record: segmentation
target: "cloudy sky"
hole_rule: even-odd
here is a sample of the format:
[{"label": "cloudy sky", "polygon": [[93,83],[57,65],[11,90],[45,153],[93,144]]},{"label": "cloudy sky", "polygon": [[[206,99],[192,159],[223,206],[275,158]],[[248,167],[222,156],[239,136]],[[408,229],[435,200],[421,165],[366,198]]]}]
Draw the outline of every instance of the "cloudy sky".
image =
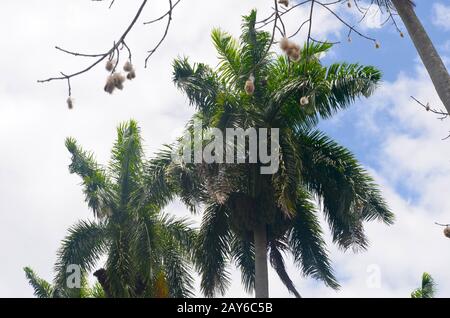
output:
[{"label": "cloudy sky", "polygon": [[[121,92],[110,96],[102,91],[106,75],[102,66],[72,81],[75,108],[70,111],[66,108],[67,89],[65,81],[39,85],[36,80],[63,72],[69,73],[83,68],[90,60],[65,55],[52,49],[55,45],[86,53],[104,52],[124,30],[137,9],[140,0],[117,1],[110,11],[107,3],[75,0],[30,0],[25,2],[5,0],[0,3],[0,19],[7,30],[1,42],[0,79],[0,297],[32,297],[32,289],[27,285],[22,268],[30,265],[44,278],[52,280],[56,251],[69,226],[78,220],[91,217],[83,198],[78,178],[68,173],[69,155],[64,146],[64,139],[72,135],[87,149],[94,151],[99,162],[107,163],[117,124],[134,117],[141,126],[148,156],[178,135],[193,111],[171,82],[171,61],[181,55],[216,66],[216,56],[209,37],[210,29],[219,26],[238,36],[241,16],[258,7],[260,16],[268,15],[272,3],[268,0],[236,0],[218,1],[184,0],[177,9],[168,38],[149,63],[148,69],[143,68],[144,53],[155,44],[163,32],[164,24],[145,26],[141,23],[156,17],[165,10],[166,1],[152,1],[127,40],[137,65],[138,77]],[[358,254],[344,253],[333,246],[326,231],[329,250],[342,289],[336,292],[311,279],[303,278],[290,263],[289,270],[300,293],[306,297],[408,297],[412,289],[418,286],[422,272],[430,272],[438,283],[438,297],[450,296],[450,240],[444,238],[441,228],[434,225],[435,221],[450,223],[450,203],[447,192],[450,186],[450,141],[443,141],[450,131],[449,121],[440,121],[410,100],[411,95],[439,107],[439,101],[408,37],[402,38],[390,25],[380,27],[381,17],[373,13],[360,27],[363,32],[377,38],[382,47],[377,50],[372,43],[356,37],[349,43],[346,36],[348,30],[330,15],[317,11],[314,20],[313,32],[315,39],[342,40],[323,60],[326,64],[338,61],[358,62],[378,66],[384,73],[384,81],[375,96],[358,102],[348,110],[321,124],[322,129],[352,150],[378,181],[391,208],[396,213],[396,223],[390,227],[375,223],[366,225],[371,244],[367,252]],[[450,0],[427,1],[417,0],[417,12],[444,59],[450,54]],[[238,272],[233,269],[233,283],[227,295],[233,297],[249,297],[242,289]],[[273,297],[290,296],[271,271],[270,292]],[[285,22],[293,31],[306,14],[306,8],[294,12]],[[357,18],[354,9],[348,10],[345,4],[337,9],[352,22]],[[175,202],[166,211],[179,215],[187,214],[183,207]],[[296,41],[304,42],[304,34],[298,34]]]}]

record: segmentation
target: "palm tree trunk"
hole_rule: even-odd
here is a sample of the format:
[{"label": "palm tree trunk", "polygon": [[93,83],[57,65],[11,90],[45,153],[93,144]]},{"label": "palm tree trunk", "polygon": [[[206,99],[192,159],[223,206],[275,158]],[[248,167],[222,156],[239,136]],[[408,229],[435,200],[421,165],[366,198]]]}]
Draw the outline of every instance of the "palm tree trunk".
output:
[{"label": "palm tree trunk", "polygon": [[442,102],[449,113],[450,113],[450,76],[442,60],[423,26],[415,13],[412,2],[408,0],[391,0],[406,27],[411,38],[430,76],[436,90]]},{"label": "palm tree trunk", "polygon": [[267,235],[266,224],[255,226],[254,233],[255,259],[255,298],[269,298],[268,285],[268,276],[267,253]]}]

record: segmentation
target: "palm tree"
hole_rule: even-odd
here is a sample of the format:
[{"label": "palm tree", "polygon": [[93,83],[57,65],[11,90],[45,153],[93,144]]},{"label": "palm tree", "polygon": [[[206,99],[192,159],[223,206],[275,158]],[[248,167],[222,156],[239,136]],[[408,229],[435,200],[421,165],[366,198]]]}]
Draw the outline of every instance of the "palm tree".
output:
[{"label": "palm tree", "polygon": [[64,289],[59,289],[54,286],[50,283],[43,279],[37,276],[35,272],[29,267],[25,267],[24,269],[26,277],[29,283],[34,289],[34,295],[39,298],[104,298],[105,296],[104,292],[101,286],[98,282],[91,287],[90,288],[87,279],[86,274],[82,275],[81,280],[81,284],[80,288]]},{"label": "palm tree", "polygon": [[178,220],[161,212],[157,205],[150,202],[140,203],[144,167],[146,163],[143,159],[144,154],[142,149],[140,131],[135,121],[128,121],[117,128],[117,139],[113,147],[111,160],[107,169],[97,164],[92,154],[82,150],[73,138],[66,139],[66,146],[72,156],[72,161],[69,167],[71,173],[78,174],[82,179],[83,191],[87,202],[95,217],[94,221],[81,221],[69,229],[69,234],[64,240],[58,254],[58,259],[55,267],[56,271],[55,286],[63,289],[67,278],[66,268],[70,264],[78,264],[83,272],[91,272],[102,257],[106,257],[105,265],[94,273],[102,287],[107,297],[187,297],[192,295],[192,278],[190,273],[191,247],[195,239],[195,233],[185,219]]},{"label": "palm tree", "polygon": [[[349,151],[315,129],[320,118],[329,118],[339,110],[347,107],[357,98],[371,95],[380,79],[380,72],[372,67],[355,64],[334,64],[327,67],[321,65],[318,56],[330,48],[331,44],[314,44],[307,48],[308,56],[304,56],[297,62],[291,62],[288,58],[271,53],[271,35],[255,30],[256,12],[252,11],[249,16],[244,17],[243,32],[239,42],[221,30],[213,30],[212,38],[221,62],[216,70],[202,63],[191,65],[185,57],[174,61],[174,82],[186,95],[189,101],[198,110],[193,119],[201,119],[205,133],[212,127],[224,130],[234,127],[279,128],[280,169],[272,175],[259,174],[260,164],[231,164],[213,163],[193,164],[183,161],[171,160],[170,153],[180,151],[180,146],[176,144],[161,151],[147,168],[147,196],[154,201],[156,197],[162,205],[176,193],[193,212],[199,204],[205,207],[202,224],[197,241],[197,267],[202,275],[201,288],[204,294],[211,297],[218,293],[225,293],[229,280],[227,266],[231,259],[241,270],[243,283],[247,291],[255,291],[256,297],[268,297],[267,258],[291,293],[300,296],[286,270],[284,260],[284,253],[291,252],[296,264],[303,274],[319,279],[332,288],[339,288],[329,260],[318,216],[319,209],[313,201],[318,198],[331,230],[334,242],[344,249],[363,249],[368,246],[362,222],[378,219],[387,224],[392,224],[393,215],[388,209],[372,179]],[[248,80],[253,80],[255,92],[246,92],[245,87]],[[302,97],[307,100],[307,105],[298,105]],[[190,132],[195,124],[191,121],[186,130]]]},{"label": "palm tree", "polygon": [[440,56],[427,33],[421,22],[417,16],[414,9],[414,2],[410,0],[377,0],[376,3],[381,7],[390,7],[394,6],[397,12],[404,23],[422,61],[430,76],[434,86],[442,102],[450,114],[450,76]]},{"label": "palm tree", "polygon": [[411,294],[411,298],[433,298],[436,292],[436,285],[433,278],[432,279],[431,275],[425,272],[424,274],[423,272],[422,278],[421,287],[414,290]]}]

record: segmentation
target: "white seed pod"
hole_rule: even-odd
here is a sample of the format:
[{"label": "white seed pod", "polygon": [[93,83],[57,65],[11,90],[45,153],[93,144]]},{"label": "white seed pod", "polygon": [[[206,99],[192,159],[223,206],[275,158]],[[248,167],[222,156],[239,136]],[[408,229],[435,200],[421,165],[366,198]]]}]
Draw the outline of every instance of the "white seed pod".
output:
[{"label": "white seed pod", "polygon": [[306,96],[304,96],[300,98],[300,105],[303,106],[308,105],[309,103],[309,98]]},{"label": "white seed pod", "polygon": [[115,61],[113,60],[108,59],[106,63],[105,68],[108,72],[110,72],[114,69]]},{"label": "white seed pod", "polygon": [[127,79],[130,80],[134,80],[132,79],[136,78],[136,74],[135,70],[130,71],[127,75]]},{"label": "white seed pod", "polygon": [[124,64],[123,69],[124,71],[128,73],[129,72],[135,71],[134,70],[134,68],[130,61],[129,60]]},{"label": "white seed pod", "polygon": [[444,230],[444,235],[448,238],[450,238],[450,228],[448,225]]},{"label": "white seed pod", "polygon": [[69,96],[70,97],[68,97],[66,102],[69,109],[73,109],[73,102],[74,104],[73,98]]},{"label": "white seed pod", "polygon": [[278,0],[278,3],[284,5],[286,7],[290,6],[289,5],[289,0]]},{"label": "white seed pod", "polygon": [[255,89],[254,80],[251,78],[250,78],[246,81],[245,86],[245,90],[248,95],[252,95],[254,93]]},{"label": "white seed pod", "polygon": [[120,73],[115,73],[111,76],[113,77],[114,84],[117,89],[122,90],[123,88],[123,84],[125,81],[125,77]]},{"label": "white seed pod", "polygon": [[112,94],[116,87],[115,85],[115,81],[113,75],[109,75],[107,79],[106,83],[104,87],[104,91],[110,94]]}]

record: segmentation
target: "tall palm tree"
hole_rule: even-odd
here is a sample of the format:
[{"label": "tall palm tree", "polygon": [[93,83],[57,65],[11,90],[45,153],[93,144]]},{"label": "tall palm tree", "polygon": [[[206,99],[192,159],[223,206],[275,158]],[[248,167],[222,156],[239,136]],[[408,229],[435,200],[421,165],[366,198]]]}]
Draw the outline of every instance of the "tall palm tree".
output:
[{"label": "tall palm tree", "polygon": [[[317,57],[331,48],[330,44],[314,44],[307,48],[308,56],[295,63],[284,56],[277,56],[271,52],[271,35],[255,30],[256,12],[252,11],[244,20],[242,35],[239,42],[221,30],[213,30],[212,38],[220,59],[219,67],[215,70],[203,63],[191,65],[185,57],[174,61],[174,82],[186,95],[189,101],[198,110],[193,118],[202,120],[205,133],[212,127],[224,130],[235,127],[279,128],[280,169],[273,175],[259,174],[260,163],[256,164],[195,164],[171,159],[170,153],[180,151],[180,146],[176,144],[160,152],[147,168],[147,196],[154,202],[156,197],[162,205],[176,193],[186,205],[194,211],[199,204],[205,207],[202,224],[197,242],[197,267],[202,274],[201,289],[206,296],[224,293],[229,282],[228,264],[231,259],[241,270],[243,284],[249,292],[255,290],[256,297],[268,297],[267,258],[291,293],[300,296],[285,268],[284,254],[290,252],[302,274],[320,279],[333,288],[339,288],[329,260],[318,217],[319,209],[314,202],[317,198],[333,235],[333,241],[344,249],[368,247],[362,222],[378,219],[387,224],[393,223],[393,215],[388,209],[372,179],[349,151],[315,129],[320,118],[329,118],[339,110],[347,107],[357,98],[371,95],[380,79],[380,72],[372,67],[355,64],[333,64],[325,68]],[[256,89],[248,94],[245,87],[248,79],[253,80]],[[192,121],[186,131],[194,130]],[[305,105],[298,104],[302,97]]]},{"label": "tall palm tree", "polygon": [[86,274],[81,276],[81,281],[80,288],[64,289],[59,289],[54,286],[50,283],[43,279],[37,276],[37,274],[29,267],[25,267],[24,271],[29,283],[34,289],[34,295],[39,298],[104,298],[105,296],[104,292],[101,286],[97,281],[91,288],[88,284]]},{"label": "tall palm tree", "polygon": [[423,273],[422,278],[421,287],[414,290],[411,294],[411,298],[433,298],[436,292],[436,284],[430,274],[426,273]]},{"label": "tall palm tree", "polygon": [[432,42],[420,20],[417,16],[414,9],[415,5],[413,1],[409,0],[377,0],[376,3],[381,7],[394,7],[405,25],[416,49],[425,67],[442,102],[449,113],[450,113],[450,76],[440,56]]},{"label": "tall palm tree", "polygon": [[106,257],[105,265],[94,273],[102,287],[107,297],[187,297],[192,295],[192,278],[190,273],[191,247],[195,239],[195,233],[185,219],[178,220],[162,213],[156,204],[150,202],[140,203],[144,167],[146,163],[143,159],[144,154],[141,143],[140,130],[135,121],[128,121],[117,128],[117,139],[113,147],[111,159],[108,167],[103,167],[97,164],[92,154],[82,150],[73,138],[66,139],[66,146],[72,156],[72,161],[69,167],[71,173],[78,174],[82,179],[83,191],[87,202],[95,217],[94,221],[82,221],[70,228],[69,234],[62,243],[55,268],[56,272],[55,286],[62,289],[67,279],[66,267],[71,264],[78,264],[83,272],[91,272],[102,257]]}]

